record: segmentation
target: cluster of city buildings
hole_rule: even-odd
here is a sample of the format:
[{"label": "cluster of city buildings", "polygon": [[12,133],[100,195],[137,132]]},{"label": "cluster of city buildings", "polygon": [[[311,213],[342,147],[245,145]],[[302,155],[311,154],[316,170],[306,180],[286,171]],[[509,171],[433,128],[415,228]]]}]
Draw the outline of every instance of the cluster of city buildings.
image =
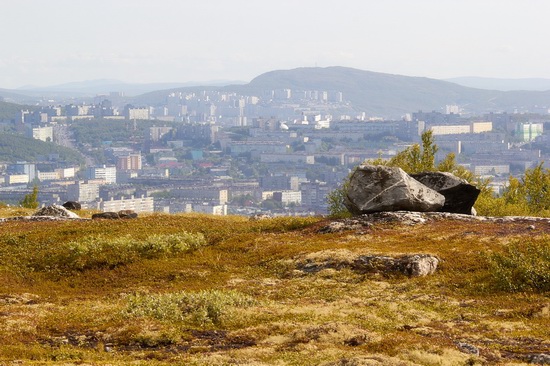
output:
[{"label": "cluster of city buildings", "polygon": [[9,201],[25,194],[34,183],[40,186],[39,201],[45,204],[71,200],[82,202],[84,207],[106,211],[130,209],[140,212],[199,212],[224,215],[228,213],[250,214],[260,210],[283,214],[327,214],[327,194],[339,186],[353,167],[368,159],[389,158],[420,140],[423,131],[431,130],[439,149],[438,160],[453,152],[458,162],[479,175],[492,178],[495,192],[502,190],[510,174],[519,174],[547,159],[550,152],[536,146],[548,139],[549,115],[520,115],[504,113],[490,113],[476,117],[462,117],[458,106],[446,106],[444,111],[418,112],[412,113],[399,120],[387,120],[360,115],[341,114],[343,110],[353,111],[340,91],[309,91],[284,89],[269,91],[257,96],[247,96],[216,91],[168,93],[157,105],[137,107],[126,105],[117,108],[107,98],[94,105],[47,106],[37,111],[20,111],[11,122],[17,129],[36,139],[58,142],[55,125],[70,126],[74,120],[102,118],[117,123],[130,120],[137,124],[152,120],[156,122],[139,141],[122,141],[103,147],[109,162],[101,165],[77,166],[39,162],[9,162],[2,166],[0,201]]}]

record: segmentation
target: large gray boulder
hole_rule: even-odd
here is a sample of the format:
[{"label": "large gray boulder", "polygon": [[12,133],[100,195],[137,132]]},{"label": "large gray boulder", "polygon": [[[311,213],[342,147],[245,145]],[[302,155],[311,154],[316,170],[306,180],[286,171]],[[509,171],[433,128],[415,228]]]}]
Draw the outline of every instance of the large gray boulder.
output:
[{"label": "large gray boulder", "polygon": [[411,211],[426,212],[439,211],[445,203],[445,197],[412,178],[400,168],[394,167],[367,165],[361,165],[354,172],[350,178],[349,187],[344,201],[345,205],[350,212],[357,215],[385,211]]},{"label": "large gray boulder", "polygon": [[467,181],[447,172],[425,172],[411,175],[412,177],[423,184],[441,194],[445,197],[445,205],[438,211],[454,213],[469,214],[473,214],[473,206],[480,192],[478,188],[468,183]]}]

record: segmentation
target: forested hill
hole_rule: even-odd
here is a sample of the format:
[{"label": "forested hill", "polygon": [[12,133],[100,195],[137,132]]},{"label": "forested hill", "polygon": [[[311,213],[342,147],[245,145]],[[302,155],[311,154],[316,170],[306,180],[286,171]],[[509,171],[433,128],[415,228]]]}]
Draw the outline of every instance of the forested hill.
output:
[{"label": "forested hill", "polygon": [[0,161],[8,162],[25,161],[38,161],[48,157],[51,154],[59,154],[59,161],[64,161],[70,163],[79,164],[83,162],[83,158],[77,151],[57,145],[51,142],[46,142],[14,134],[0,133]]},{"label": "forested hill", "polygon": [[33,110],[34,108],[33,106],[23,105],[18,104],[14,103],[4,102],[0,101],[0,120],[7,119],[13,119],[16,113],[21,110],[24,109],[28,109]]}]

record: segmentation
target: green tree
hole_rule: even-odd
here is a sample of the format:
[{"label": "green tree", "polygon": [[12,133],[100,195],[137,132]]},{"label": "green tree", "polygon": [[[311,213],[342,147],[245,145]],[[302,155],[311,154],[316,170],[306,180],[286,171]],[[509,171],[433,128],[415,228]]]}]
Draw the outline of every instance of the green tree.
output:
[{"label": "green tree", "polygon": [[543,163],[541,163],[534,168],[526,170],[522,183],[523,199],[525,199],[532,213],[550,209],[550,169],[543,169]]},{"label": "green tree", "polygon": [[344,204],[346,195],[349,188],[350,180],[353,170],[348,176],[342,183],[341,186],[333,190],[327,194],[328,211],[331,217],[336,218],[341,218],[350,217],[351,215],[347,208]]},{"label": "green tree", "polygon": [[434,141],[432,129],[424,132],[421,136],[422,145],[415,144],[400,152],[394,157],[387,161],[377,159],[374,163],[381,162],[385,165],[399,167],[410,174],[428,171],[432,171],[436,170],[435,161],[435,156],[438,150],[438,148]]},{"label": "green tree", "polygon": [[28,208],[35,209],[39,206],[38,197],[38,186],[34,185],[32,193],[26,194],[21,202],[20,200],[20,205],[25,208]]},{"label": "green tree", "polygon": [[510,215],[525,215],[550,216],[550,170],[543,168],[543,163],[541,163],[534,168],[526,170],[523,177],[520,179],[510,176],[506,190],[498,200],[500,206],[500,210]]}]

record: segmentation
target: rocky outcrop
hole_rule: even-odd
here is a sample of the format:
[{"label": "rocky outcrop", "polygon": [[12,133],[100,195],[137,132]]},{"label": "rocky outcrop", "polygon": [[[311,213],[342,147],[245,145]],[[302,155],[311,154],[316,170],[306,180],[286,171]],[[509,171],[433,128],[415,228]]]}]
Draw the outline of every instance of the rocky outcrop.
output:
[{"label": "rocky outcrop", "polygon": [[386,276],[398,274],[404,275],[410,277],[420,277],[433,274],[436,270],[440,260],[435,256],[427,254],[418,254],[404,255],[396,257],[377,255],[357,255],[345,250],[338,251],[328,251],[311,254],[303,260],[298,262],[298,269],[304,272],[311,273],[315,273],[325,269],[331,269],[340,270],[346,268],[352,269],[355,272],[367,274],[380,274]]},{"label": "rocky outcrop", "polygon": [[371,232],[372,228],[382,224],[390,223],[411,226],[428,224],[437,221],[464,221],[473,223],[480,222],[491,222],[512,225],[521,232],[546,231],[550,230],[550,219],[542,217],[510,216],[499,217],[477,216],[444,212],[420,212],[397,211],[393,212],[380,212],[369,214],[360,215],[345,219],[331,220],[323,223],[315,232],[322,234],[328,234],[349,231],[353,231],[357,236]]},{"label": "rocky outcrop", "polygon": [[41,216],[59,217],[66,218],[71,218],[76,219],[80,218],[78,215],[70,211],[64,207],[59,205],[55,205],[46,206],[42,208],[35,212],[32,216],[36,217]]},{"label": "rocky outcrop", "polygon": [[349,211],[355,215],[386,211],[415,211],[422,212],[437,211],[443,207],[445,202],[445,197],[412,178],[400,168],[383,166],[363,165],[355,170],[350,179],[349,186],[344,202]]},{"label": "rocky outcrop", "polygon": [[445,201],[443,206],[439,211],[445,212],[467,214],[473,214],[473,206],[480,192],[478,188],[470,184],[465,180],[457,177],[451,173],[443,172],[422,172],[424,173],[411,174],[411,177],[428,187],[436,191],[445,197]]},{"label": "rocky outcrop", "polygon": [[435,272],[439,263],[439,259],[433,255],[421,254],[414,254],[412,255],[407,255],[395,258],[386,256],[360,256],[353,262],[353,269],[359,272],[372,273],[372,272],[389,274],[390,273],[400,273],[410,277],[420,277],[432,274]]}]

